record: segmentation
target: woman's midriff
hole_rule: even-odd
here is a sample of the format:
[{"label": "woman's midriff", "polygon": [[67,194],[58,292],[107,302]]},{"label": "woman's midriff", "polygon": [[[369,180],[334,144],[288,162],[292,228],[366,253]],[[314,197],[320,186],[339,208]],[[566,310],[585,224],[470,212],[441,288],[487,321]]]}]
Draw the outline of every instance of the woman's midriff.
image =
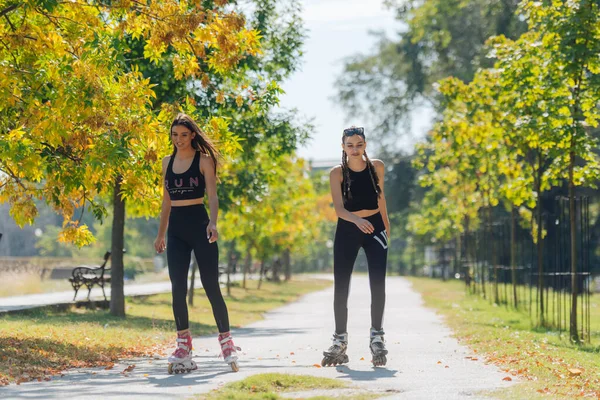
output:
[{"label": "woman's midriff", "polygon": [[365,218],[376,214],[379,212],[379,209],[374,209],[376,210],[366,210],[352,211],[351,213],[361,218]]},{"label": "woman's midriff", "polygon": [[193,205],[204,204],[204,198],[201,198],[197,199],[181,200],[171,201],[171,207],[177,207],[188,206]]}]

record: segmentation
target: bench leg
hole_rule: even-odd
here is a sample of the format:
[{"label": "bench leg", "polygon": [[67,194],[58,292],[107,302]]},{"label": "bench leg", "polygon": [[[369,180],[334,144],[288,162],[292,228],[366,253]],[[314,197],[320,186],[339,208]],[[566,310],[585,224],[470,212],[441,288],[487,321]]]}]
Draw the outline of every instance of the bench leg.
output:
[{"label": "bench leg", "polygon": [[75,301],[79,288],[75,288],[75,293],[73,299],[73,301]]},{"label": "bench leg", "polygon": [[88,302],[90,300],[90,296],[92,287],[90,285],[88,288],[88,297],[87,295]]},{"label": "bench leg", "polygon": [[107,301],[106,294],[105,295],[104,285],[102,284],[101,286],[104,297],[104,300]]}]

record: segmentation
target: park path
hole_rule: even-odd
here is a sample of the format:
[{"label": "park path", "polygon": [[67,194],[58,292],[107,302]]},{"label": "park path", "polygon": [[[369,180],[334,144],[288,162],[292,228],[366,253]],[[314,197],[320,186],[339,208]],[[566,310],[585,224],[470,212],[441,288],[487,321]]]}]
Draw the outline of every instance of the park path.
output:
[{"label": "park path", "polygon": [[[0,313],[56,305],[74,304],[73,298],[74,292],[73,290],[64,291],[17,296],[5,297],[0,297]],[[153,283],[131,284],[125,284],[124,289],[125,296],[136,296],[163,293],[168,293],[172,290],[170,282],[155,282]],[[101,288],[95,287],[91,290],[90,299],[99,301],[104,299]],[[88,292],[86,288],[82,287],[77,295],[77,301],[86,301]],[[109,297],[111,292],[110,285],[105,288],[106,295]]]},{"label": "park path", "polygon": [[[74,290],[5,297],[0,297],[0,314],[8,312],[38,308],[41,307],[67,305],[77,303],[73,300]],[[170,281],[153,282],[145,283],[137,283],[131,282],[125,282],[124,289],[124,293],[126,297],[143,296],[171,292],[171,285]],[[90,294],[90,299],[94,301],[103,301],[104,297],[100,288],[94,285]],[[87,302],[87,289],[84,285],[79,291],[77,295],[77,302]],[[202,284],[198,273],[196,269],[195,289],[202,288]],[[230,280],[237,281],[242,279],[242,274],[232,274]],[[109,298],[111,293],[110,284],[105,287],[106,296]]]},{"label": "park path", "polygon": [[[470,399],[485,398],[482,392],[507,387],[515,382],[502,381],[506,375],[493,366],[466,358],[475,355],[451,337],[452,333],[434,312],[424,307],[421,297],[411,287],[408,281],[399,277],[388,277],[386,310],[384,324],[389,352],[386,368],[371,368],[368,348],[370,301],[367,276],[356,275],[353,279],[349,305],[349,364],[339,367],[319,368],[323,350],[330,345],[330,338],[333,331],[332,288],[303,296],[300,300],[267,313],[264,320],[233,331],[235,343],[243,348],[239,373],[232,373],[219,357],[216,337],[198,337],[194,339],[195,357],[199,369],[193,373],[181,375],[167,375],[167,363],[165,358],[124,360],[110,370],[98,368],[67,371],[63,377],[47,382],[32,382],[0,388],[0,398],[42,399],[55,398],[82,399],[186,398],[194,394],[208,392],[226,383],[260,373],[274,372],[296,374],[305,374],[340,379],[362,389],[386,394],[389,399]],[[132,363],[136,366],[130,373],[121,373]]]}]

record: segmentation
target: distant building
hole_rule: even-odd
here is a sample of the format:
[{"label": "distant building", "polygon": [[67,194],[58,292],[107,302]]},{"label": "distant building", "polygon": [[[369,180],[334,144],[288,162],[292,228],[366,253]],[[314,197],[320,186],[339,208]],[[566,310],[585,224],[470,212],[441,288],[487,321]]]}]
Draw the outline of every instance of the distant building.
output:
[{"label": "distant building", "polygon": [[340,164],[341,160],[342,159],[328,159],[324,160],[308,160],[308,163],[311,171],[319,171],[328,170],[335,166]]}]

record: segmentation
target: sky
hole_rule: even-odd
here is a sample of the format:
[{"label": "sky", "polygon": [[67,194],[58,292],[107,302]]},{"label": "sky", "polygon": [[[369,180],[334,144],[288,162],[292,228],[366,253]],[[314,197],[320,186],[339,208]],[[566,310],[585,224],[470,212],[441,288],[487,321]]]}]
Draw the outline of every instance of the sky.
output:
[{"label": "sky", "polygon": [[[390,37],[394,37],[401,26],[394,18],[394,12],[385,8],[382,0],[303,0],[303,16],[308,33],[304,46],[304,54],[300,69],[289,79],[282,86],[286,93],[281,99],[281,107],[286,108],[297,108],[300,115],[313,119],[315,127],[311,141],[298,150],[298,155],[304,158],[314,160],[328,160],[337,158],[340,148],[341,131],[349,125],[365,126],[368,136],[368,127],[360,117],[347,120],[344,110],[332,98],[335,93],[334,82],[341,73],[344,59],[355,54],[368,54],[373,51],[376,40],[368,31],[384,31]],[[430,114],[427,109],[415,110],[412,117],[413,125],[412,137],[421,138],[430,123]],[[414,141],[399,142],[400,146],[407,149],[412,148]]]}]

